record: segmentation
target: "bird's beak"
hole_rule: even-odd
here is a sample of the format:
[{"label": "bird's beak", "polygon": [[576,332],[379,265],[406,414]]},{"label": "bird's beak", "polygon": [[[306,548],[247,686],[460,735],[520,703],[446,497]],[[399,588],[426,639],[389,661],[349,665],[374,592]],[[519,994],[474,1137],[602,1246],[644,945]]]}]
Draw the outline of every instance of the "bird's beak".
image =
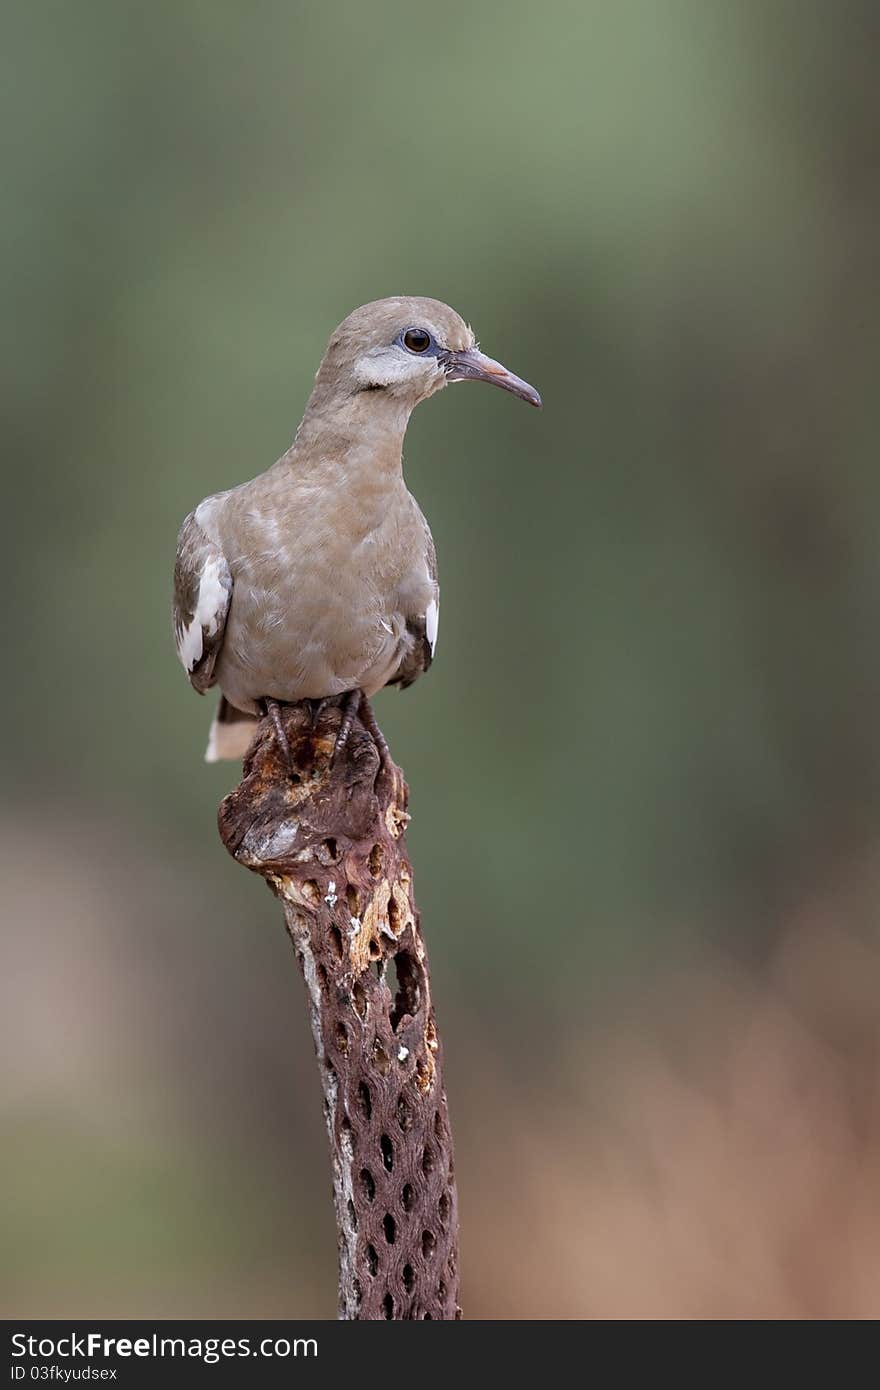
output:
[{"label": "bird's beak", "polygon": [[475,380],[488,382],[514,394],[535,407],[541,408],[542,402],[539,393],[529,384],[506,369],[503,365],[474,348],[459,352],[449,351],[443,354],[443,363],[449,381]]}]

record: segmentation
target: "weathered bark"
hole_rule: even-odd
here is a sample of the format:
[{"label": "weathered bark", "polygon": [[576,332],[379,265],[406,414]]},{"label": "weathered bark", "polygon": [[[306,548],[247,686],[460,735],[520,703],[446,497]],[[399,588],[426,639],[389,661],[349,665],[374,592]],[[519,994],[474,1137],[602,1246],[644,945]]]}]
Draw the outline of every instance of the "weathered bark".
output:
[{"label": "weathered bark", "polygon": [[323,710],[315,730],[301,706],[281,710],[295,768],[291,775],[270,723],[265,720],[246,763],[242,783],[220,804],[219,823],[222,840],[237,861],[263,876],[283,903],[286,924],[306,983],[330,1145],[339,1252],[339,1317],[346,1319],[452,1319],[460,1316],[457,1262],[458,1222],[451,1136],[441,1070],[442,1054],[431,1001],[428,962],[413,895],[412,872],[405,845],[408,788],[393,762],[382,768],[374,741],[358,717],[346,747],[330,766],[341,711],[333,704]]}]

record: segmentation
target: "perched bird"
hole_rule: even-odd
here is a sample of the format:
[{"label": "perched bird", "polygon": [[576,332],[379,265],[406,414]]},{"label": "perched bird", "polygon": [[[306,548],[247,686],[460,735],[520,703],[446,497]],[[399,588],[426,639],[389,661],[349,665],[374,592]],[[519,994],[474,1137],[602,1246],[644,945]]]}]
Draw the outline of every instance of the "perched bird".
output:
[{"label": "perched bird", "polygon": [[401,446],[413,407],[451,382],[477,380],[495,384],[537,407],[542,403],[535,389],[478,350],[471,330],[451,307],[430,298],[393,297],[366,304],[349,315],[332,334],[294,443],[276,463],[251,481],[206,498],[184,521],[179,534],[174,581],[173,619],[178,652],[192,686],[200,693],[217,684],[222,691],[205,759],[244,757],[262,713],[272,716],[277,737],[289,756],[278,705],[346,696],[337,742],[340,748],[359,707],[380,739],[367,699],[387,684],[410,685],[431,663],[438,632],[439,600],[435,550],[429,527],[403,479]]}]

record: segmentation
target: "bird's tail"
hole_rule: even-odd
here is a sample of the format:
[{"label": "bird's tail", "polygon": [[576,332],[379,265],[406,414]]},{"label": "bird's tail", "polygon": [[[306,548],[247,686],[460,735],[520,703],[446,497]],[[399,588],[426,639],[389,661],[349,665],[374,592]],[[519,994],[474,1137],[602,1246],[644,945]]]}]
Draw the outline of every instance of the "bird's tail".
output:
[{"label": "bird's tail", "polygon": [[240,759],[244,758],[255,735],[258,721],[256,717],[234,707],[221,694],[210,732],[205,757],[205,762],[214,762],[225,759]]}]

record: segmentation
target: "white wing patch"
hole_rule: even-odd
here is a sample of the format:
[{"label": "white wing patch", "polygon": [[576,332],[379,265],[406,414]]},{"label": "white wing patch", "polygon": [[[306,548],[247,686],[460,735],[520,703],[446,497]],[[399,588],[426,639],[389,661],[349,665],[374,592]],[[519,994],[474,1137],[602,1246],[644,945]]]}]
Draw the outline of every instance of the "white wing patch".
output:
[{"label": "white wing patch", "polygon": [[425,616],[425,631],[433,659],[439,628],[439,599],[432,599],[428,605]]},{"label": "white wing patch", "polygon": [[201,575],[195,613],[188,626],[179,630],[177,636],[178,655],[186,671],[191,672],[202,657],[205,637],[215,636],[226,610],[228,599],[227,591],[221,580],[221,559],[212,556],[207,562]]}]

